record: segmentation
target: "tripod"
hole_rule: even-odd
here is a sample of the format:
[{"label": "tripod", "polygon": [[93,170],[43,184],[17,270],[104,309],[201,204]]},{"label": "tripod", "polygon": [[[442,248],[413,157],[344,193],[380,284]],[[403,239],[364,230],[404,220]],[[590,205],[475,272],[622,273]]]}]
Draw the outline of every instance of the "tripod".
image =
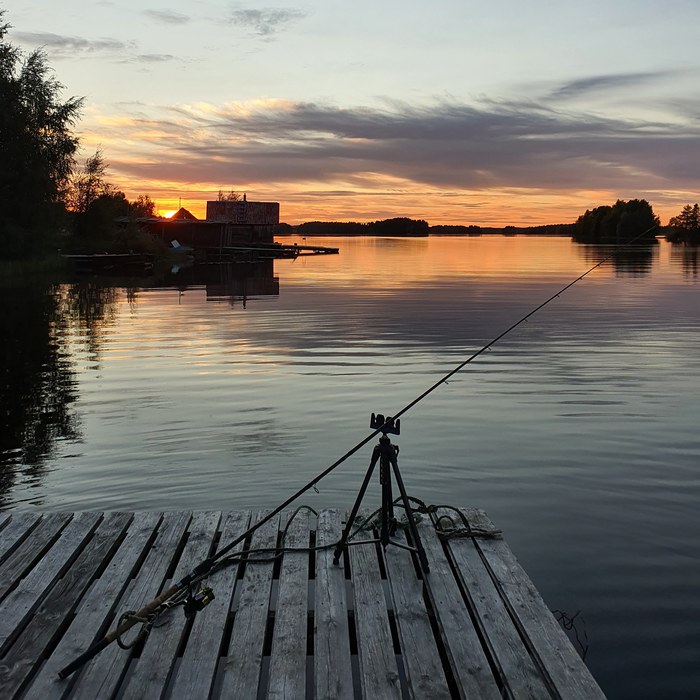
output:
[{"label": "tripod", "polygon": [[[384,549],[391,544],[417,553],[421,568],[424,573],[429,573],[429,564],[412,514],[408,496],[398,466],[397,456],[400,448],[392,443],[387,433],[400,434],[400,421],[389,417],[385,419],[383,414],[371,415],[370,428],[381,430],[382,435],[374,448],[369,466],[357,497],[341,537],[334,550],[333,563],[338,566],[342,552],[351,544],[363,544],[380,542]],[[382,503],[380,513],[380,536],[378,540],[368,540],[348,543],[351,529],[378,461],[380,465],[380,484],[382,488]],[[394,506],[392,492],[392,471],[397,484],[406,514],[413,547],[391,539],[396,533],[397,521],[394,515]]]}]

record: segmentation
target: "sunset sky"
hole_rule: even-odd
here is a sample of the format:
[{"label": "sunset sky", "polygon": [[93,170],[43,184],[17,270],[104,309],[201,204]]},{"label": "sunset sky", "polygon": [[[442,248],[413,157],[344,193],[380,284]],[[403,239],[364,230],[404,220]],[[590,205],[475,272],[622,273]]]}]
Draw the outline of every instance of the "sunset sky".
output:
[{"label": "sunset sky", "polygon": [[416,0],[310,0],[286,5],[218,1],[154,3],[141,0],[0,0],[11,28],[9,40],[26,51],[43,46],[66,96],[85,96],[84,116],[76,128],[82,142],[81,161],[99,148],[110,165],[108,178],[130,198],[149,193],[162,213],[182,205],[203,217],[205,200],[215,198],[219,189],[246,192],[249,199],[281,202],[281,221],[372,220],[401,215],[427,219],[431,224],[528,225],[571,221],[588,208],[630,198],[648,198],[664,224],[686,204],[700,200],[700,50],[698,46],[700,3],[696,0],[530,1]]}]

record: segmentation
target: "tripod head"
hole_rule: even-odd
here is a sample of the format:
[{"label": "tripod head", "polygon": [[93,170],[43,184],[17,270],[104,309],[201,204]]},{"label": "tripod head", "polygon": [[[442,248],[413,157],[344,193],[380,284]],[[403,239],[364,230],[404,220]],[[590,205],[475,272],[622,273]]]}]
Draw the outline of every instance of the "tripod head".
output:
[{"label": "tripod head", "polygon": [[379,428],[385,437],[389,433],[399,435],[400,433],[400,420],[389,416],[386,417],[382,414],[371,413],[370,428],[375,430]]}]

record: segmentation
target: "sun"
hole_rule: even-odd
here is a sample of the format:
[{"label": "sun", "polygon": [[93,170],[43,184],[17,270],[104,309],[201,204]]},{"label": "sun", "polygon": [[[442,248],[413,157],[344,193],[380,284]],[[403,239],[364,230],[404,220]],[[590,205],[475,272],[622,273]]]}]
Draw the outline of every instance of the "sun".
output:
[{"label": "sun", "polygon": [[178,210],[167,210],[161,214],[165,218],[172,218],[177,211]]}]

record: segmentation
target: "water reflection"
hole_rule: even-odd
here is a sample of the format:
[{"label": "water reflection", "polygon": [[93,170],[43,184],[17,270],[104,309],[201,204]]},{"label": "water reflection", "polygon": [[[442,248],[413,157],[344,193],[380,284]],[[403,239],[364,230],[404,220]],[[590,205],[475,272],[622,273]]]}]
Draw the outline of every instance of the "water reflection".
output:
[{"label": "water reflection", "polygon": [[672,244],[671,249],[670,258],[672,263],[680,267],[686,276],[693,277],[697,277],[700,265],[700,258],[699,254],[700,250],[697,246],[692,246],[685,244]]},{"label": "water reflection", "polygon": [[628,246],[621,247],[617,246],[589,244],[575,244],[583,254],[584,260],[592,265],[600,261],[608,258],[616,273],[623,276],[642,276],[650,273],[654,262],[658,255],[658,245]]},{"label": "water reflection", "polygon": [[279,278],[274,276],[273,259],[253,263],[221,264],[201,264],[180,268],[176,266],[165,272],[155,279],[152,286],[156,287],[175,288],[184,293],[189,288],[205,286],[207,301],[226,301],[233,307],[240,302],[245,309],[248,298],[254,296],[279,296]]},{"label": "water reflection", "polygon": [[[83,438],[80,417],[75,408],[79,395],[78,372],[76,357],[81,356],[91,370],[100,370],[103,348],[111,328],[118,324],[119,306],[122,299],[134,310],[144,287],[133,285],[133,279],[120,278],[79,277],[71,281],[47,281],[8,285],[0,289],[0,392],[0,508],[8,506],[8,494],[21,481],[27,486],[40,486],[47,464],[55,455],[58,441],[80,442]],[[279,295],[279,280],[273,274],[273,263],[271,259],[262,263],[230,265],[202,265],[167,272],[143,282],[150,288],[172,288],[180,293],[204,286],[207,301],[226,301],[232,306],[240,304],[245,308],[249,296]],[[33,505],[42,505],[43,499],[32,499]]]},{"label": "water reflection", "polygon": [[3,339],[0,349],[0,478],[0,507],[5,505],[8,492],[19,477],[32,484],[40,482],[45,466],[46,458],[50,456],[58,439],[78,440],[80,436],[79,420],[70,408],[77,396],[76,380],[72,360],[67,354],[60,338],[64,323],[62,306],[54,290],[46,285],[29,287],[11,287],[0,290],[0,335]]}]

